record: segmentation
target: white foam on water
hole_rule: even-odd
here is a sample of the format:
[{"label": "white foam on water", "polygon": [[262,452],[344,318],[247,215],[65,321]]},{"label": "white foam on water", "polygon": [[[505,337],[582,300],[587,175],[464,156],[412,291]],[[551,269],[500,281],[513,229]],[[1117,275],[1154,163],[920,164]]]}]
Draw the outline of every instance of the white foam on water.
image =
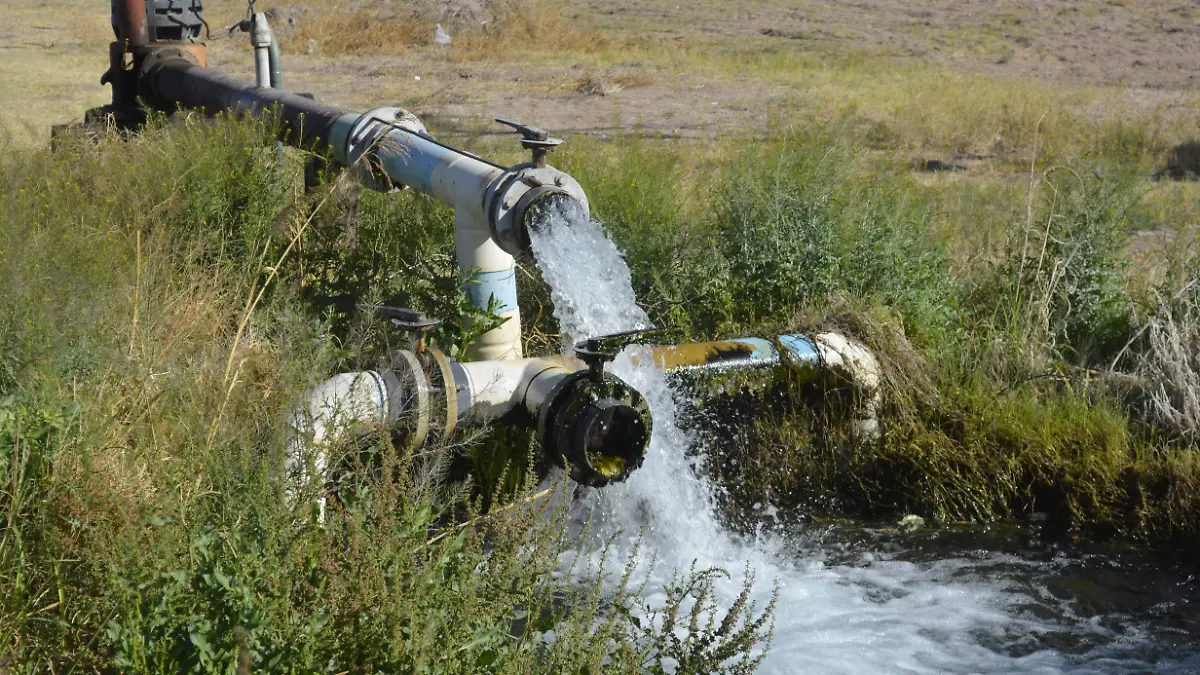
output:
[{"label": "white foam on water", "polygon": [[[720,566],[731,574],[716,584],[719,607],[728,608],[739,595],[747,572],[755,577],[754,601],[764,607],[777,583],[779,592],[774,639],[760,673],[975,673],[1144,672],[1147,664],[1124,660],[1118,651],[1079,658],[1042,648],[1017,658],[986,647],[985,641],[1066,630],[1097,633],[1112,643],[1137,644],[1139,635],[1111,636],[1095,617],[1079,617],[1066,627],[1059,621],[1035,618],[1019,606],[1029,600],[1010,580],[979,578],[979,560],[947,560],[927,566],[867,554],[854,564],[827,564],[820,554],[798,555],[779,538],[763,537],[747,542],[721,527],[711,486],[699,477],[687,452],[693,441],[678,423],[676,397],[665,376],[645,354],[634,361],[635,346],[618,357],[608,368],[645,396],[652,410],[653,434],[644,465],[624,483],[592,491],[573,505],[578,519],[587,519],[592,537],[579,541],[579,554],[610,571],[615,583],[633,554],[641,561],[636,579],[648,577],[645,600],[650,607],[663,605],[664,589],[677,572]],[[555,314],[568,341],[647,326],[647,316],[637,307],[625,261],[599,225],[577,214],[562,214],[530,235],[538,264],[553,293]],[[1199,665],[1192,656],[1187,663],[1174,665],[1181,673]]]}]

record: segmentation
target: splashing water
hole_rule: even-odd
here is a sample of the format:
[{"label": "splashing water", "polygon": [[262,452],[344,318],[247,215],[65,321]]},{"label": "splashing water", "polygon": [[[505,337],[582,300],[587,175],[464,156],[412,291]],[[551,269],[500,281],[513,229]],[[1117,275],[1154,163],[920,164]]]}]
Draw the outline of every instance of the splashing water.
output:
[{"label": "splashing water", "polygon": [[[677,421],[677,398],[663,373],[635,346],[618,357],[608,369],[646,396],[655,423],[646,461],[625,483],[593,491],[572,506],[591,522],[594,539],[580,544],[595,565],[606,564],[616,578],[635,551],[649,577],[647,603],[659,607],[665,599],[663,589],[675,572],[719,566],[732,574],[716,586],[719,605],[727,609],[742,590],[742,575],[748,572],[756,579],[754,598],[761,609],[776,583],[780,587],[774,639],[761,673],[1049,673],[1200,672],[1200,657],[1193,648],[1181,654],[1143,648],[1152,638],[1143,622],[1091,615],[1028,581],[1030,575],[1054,564],[1027,560],[1011,554],[959,554],[919,564],[873,550],[853,551],[836,561],[821,547],[797,552],[796,539],[762,536],[752,541],[741,540],[721,527],[711,487],[700,477],[687,454],[693,440]],[[626,263],[603,229],[578,210],[550,210],[530,235],[537,263],[552,291],[556,317],[567,341],[649,326],[647,316],[636,304]],[[607,555],[589,545],[612,541]],[[1053,649],[1053,642],[1076,648]]]},{"label": "splashing water", "polygon": [[[567,348],[576,341],[595,336],[650,327],[648,317],[638,305],[632,288],[630,272],[619,250],[606,235],[602,228],[590,220],[579,205],[571,199],[548,202],[539,213],[529,232],[532,249],[544,279],[551,289],[554,312]],[[566,228],[560,223],[571,223]]]}]

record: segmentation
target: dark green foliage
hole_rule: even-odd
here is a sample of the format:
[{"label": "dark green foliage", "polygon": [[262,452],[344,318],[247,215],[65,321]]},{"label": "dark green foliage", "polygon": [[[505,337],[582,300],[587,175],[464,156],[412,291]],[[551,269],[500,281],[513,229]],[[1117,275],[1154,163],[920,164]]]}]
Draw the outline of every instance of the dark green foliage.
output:
[{"label": "dark green foliage", "polygon": [[1032,225],[1018,229],[1010,240],[1008,254],[993,287],[986,291],[983,310],[990,311],[985,303],[998,303],[1001,313],[1013,318],[1037,338],[1061,349],[1063,355],[1080,364],[1104,363],[1127,343],[1133,332],[1134,306],[1125,280],[1128,262],[1123,253],[1131,232],[1139,227],[1135,177],[1113,170],[1112,175],[1097,173],[1085,177],[1073,169],[1059,168],[1048,173],[1046,191]]},{"label": "dark green foliage", "polygon": [[[766,141],[754,143],[718,160],[686,153],[682,148],[635,139],[620,141],[615,154],[597,155],[588,147],[564,163],[587,184],[593,210],[626,253],[639,299],[657,324],[679,328],[692,337],[728,336],[731,331],[774,330],[788,323],[797,312],[822,306],[834,297],[870,298],[898,309],[910,331],[933,340],[954,329],[956,298],[942,242],[929,230],[933,207],[885,164],[863,173],[855,139],[837,128],[797,126],[775,130]],[[708,179],[693,183],[688,171],[705,173]]]}]

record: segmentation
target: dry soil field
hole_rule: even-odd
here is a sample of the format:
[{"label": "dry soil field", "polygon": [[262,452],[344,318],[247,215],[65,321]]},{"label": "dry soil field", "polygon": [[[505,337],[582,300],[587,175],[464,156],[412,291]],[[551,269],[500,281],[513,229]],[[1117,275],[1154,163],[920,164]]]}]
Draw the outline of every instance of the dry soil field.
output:
[{"label": "dry soil field", "polygon": [[[1127,110],[1170,118],[1193,109],[1200,63],[1200,7],[1188,2],[1147,0],[1046,2],[974,0],[903,2],[896,0],[764,0],[740,3],[663,0],[584,1],[557,6],[570,28],[596,38],[565,45],[477,48],[469,54],[399,38],[373,53],[329,53],[320,40],[300,40],[320,17],[356,4],[324,1],[316,8],[266,0],[259,5],[277,9],[296,19],[296,26],[278,25],[289,51],[285,66],[289,86],[356,107],[398,102],[445,127],[471,127],[498,115],[531,120],[562,133],[605,133],[637,127],[648,132],[700,137],[763,125],[776,109],[841,103],[863,107],[868,115],[887,116],[888,108],[908,104],[924,109],[970,105],[971,92],[947,90],[937,79],[965,77],[969,86],[1031,87],[1048,105],[1075,106],[1097,115]],[[106,60],[108,5],[98,0],[11,0],[0,5],[0,121],[18,137],[45,137],[49,125],[77,120],[85,108],[104,103],[107,93],[97,82]],[[230,71],[248,75],[250,62],[244,36],[215,44],[213,63]],[[226,0],[208,2],[206,16],[215,28],[237,20],[245,6]],[[456,21],[454,30],[475,31],[469,21]]]}]

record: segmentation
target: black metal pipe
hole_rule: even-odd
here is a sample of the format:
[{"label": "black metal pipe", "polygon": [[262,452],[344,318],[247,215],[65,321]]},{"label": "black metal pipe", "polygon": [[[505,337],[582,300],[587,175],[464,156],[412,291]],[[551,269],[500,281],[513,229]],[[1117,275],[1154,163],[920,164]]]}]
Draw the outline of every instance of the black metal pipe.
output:
[{"label": "black metal pipe", "polygon": [[324,103],[293,93],[266,88],[201,67],[185,58],[163,58],[146,61],[141,78],[140,94],[160,110],[171,111],[178,107],[213,112],[228,110],[237,113],[255,114],[275,110],[284,124],[282,139],[290,144],[319,149],[328,146],[334,122],[352,110]]}]

